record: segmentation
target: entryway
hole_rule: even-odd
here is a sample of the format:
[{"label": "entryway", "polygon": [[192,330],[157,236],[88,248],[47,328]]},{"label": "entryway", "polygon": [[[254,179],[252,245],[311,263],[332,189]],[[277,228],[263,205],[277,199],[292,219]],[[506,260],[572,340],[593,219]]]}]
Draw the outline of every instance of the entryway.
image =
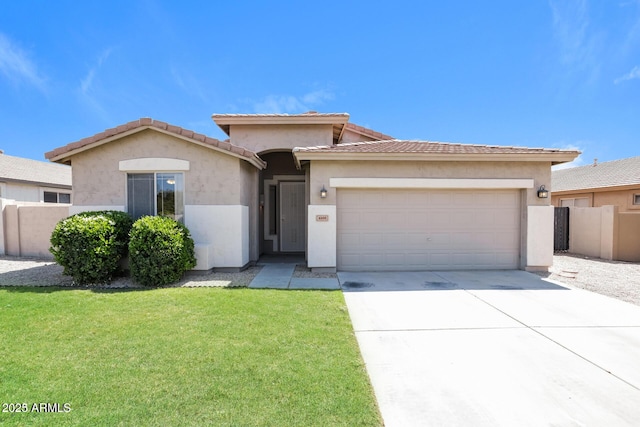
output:
[{"label": "entryway", "polygon": [[262,240],[260,250],[261,255],[283,253],[304,254],[306,247],[306,212],[305,175],[300,170],[296,169],[291,152],[273,152],[260,155],[267,162],[268,168],[261,173],[260,203],[261,207],[261,217],[260,224]]}]

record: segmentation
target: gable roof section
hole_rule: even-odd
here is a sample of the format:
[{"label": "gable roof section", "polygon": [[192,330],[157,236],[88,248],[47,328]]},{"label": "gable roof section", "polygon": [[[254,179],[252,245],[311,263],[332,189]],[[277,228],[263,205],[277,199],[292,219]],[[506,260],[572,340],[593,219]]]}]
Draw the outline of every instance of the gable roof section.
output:
[{"label": "gable roof section", "polygon": [[552,171],[552,187],[553,192],[590,189],[599,189],[632,185],[640,185],[640,156],[624,159],[560,170]]},{"label": "gable roof section", "polygon": [[332,146],[300,147],[294,148],[293,152],[298,164],[302,160],[423,160],[442,161],[459,160],[482,161],[548,161],[555,165],[571,161],[580,154],[578,151],[554,149],[480,145],[392,139],[393,140],[346,143]]},{"label": "gable roof section", "polygon": [[395,139],[392,136],[386,135],[371,129],[352,123],[346,123],[345,129],[359,134],[364,136],[378,140],[391,140]]},{"label": "gable roof section", "polygon": [[333,125],[333,140],[334,144],[338,143],[349,119],[349,113],[320,113],[313,111],[300,114],[213,114],[211,119],[228,135],[230,135],[230,125],[258,125],[267,124],[271,125],[278,124],[297,124],[301,125],[310,124],[329,124]]},{"label": "gable roof section", "polygon": [[29,159],[0,154],[0,181],[36,184],[37,185],[71,189],[72,183],[72,172],[70,167],[65,165],[61,165]]},{"label": "gable roof section", "polygon": [[180,138],[180,139],[222,152],[247,161],[259,169],[264,169],[267,165],[255,153],[238,146],[233,145],[226,141],[220,141],[202,134],[150,118],[142,118],[113,128],[108,129],[102,132],[58,148],[45,154],[46,158],[54,162],[64,163],[69,161],[71,156],[79,153],[141,131],[149,129]]}]

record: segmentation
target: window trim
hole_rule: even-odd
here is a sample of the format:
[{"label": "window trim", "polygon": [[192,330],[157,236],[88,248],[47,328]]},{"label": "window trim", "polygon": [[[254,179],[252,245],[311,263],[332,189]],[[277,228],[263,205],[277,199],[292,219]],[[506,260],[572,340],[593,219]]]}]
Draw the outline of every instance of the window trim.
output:
[{"label": "window trim", "polygon": [[153,216],[158,216],[157,195],[157,184],[158,174],[178,174],[182,175],[182,213],[180,218],[175,220],[185,225],[186,215],[186,177],[184,171],[179,171],[157,170],[155,171],[127,171],[125,174],[124,187],[125,185],[125,212],[129,213],[129,194],[128,185],[129,181],[128,179],[129,175],[149,174],[153,174],[153,209],[154,213]]},{"label": "window trim", "polygon": [[[40,203],[57,204],[72,204],[72,192],[68,190],[57,189],[53,188],[40,188]],[[56,200],[55,202],[45,202],[45,193],[55,194]],[[60,194],[69,196],[69,202],[60,202]]]},{"label": "window trim", "polygon": [[636,206],[640,208],[640,193],[633,193],[632,196],[632,206],[636,207]]}]

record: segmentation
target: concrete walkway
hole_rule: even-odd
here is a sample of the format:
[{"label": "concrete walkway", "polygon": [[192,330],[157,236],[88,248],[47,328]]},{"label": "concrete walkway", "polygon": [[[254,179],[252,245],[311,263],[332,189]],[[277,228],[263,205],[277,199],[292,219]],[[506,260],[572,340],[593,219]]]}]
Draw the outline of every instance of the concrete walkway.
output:
[{"label": "concrete walkway", "polygon": [[274,289],[307,290],[334,290],[341,289],[337,278],[294,278],[293,275],[296,267],[296,263],[269,263],[264,265],[260,272],[256,276],[249,285],[249,288]]},{"label": "concrete walkway", "polygon": [[386,426],[547,426],[638,426],[640,418],[640,307],[586,291],[567,288],[522,271],[494,272],[348,273],[338,273],[356,335]]}]

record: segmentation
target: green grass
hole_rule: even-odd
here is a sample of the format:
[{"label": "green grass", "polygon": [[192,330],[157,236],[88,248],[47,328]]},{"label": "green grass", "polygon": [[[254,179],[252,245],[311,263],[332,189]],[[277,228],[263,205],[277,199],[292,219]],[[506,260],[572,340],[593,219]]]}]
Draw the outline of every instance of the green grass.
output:
[{"label": "green grass", "polygon": [[373,426],[382,424],[358,349],[341,292],[167,288],[143,291],[109,292],[37,288],[2,288],[0,292],[0,403],[49,403],[70,404],[69,413],[0,413],[0,425],[33,425],[240,426]]}]

